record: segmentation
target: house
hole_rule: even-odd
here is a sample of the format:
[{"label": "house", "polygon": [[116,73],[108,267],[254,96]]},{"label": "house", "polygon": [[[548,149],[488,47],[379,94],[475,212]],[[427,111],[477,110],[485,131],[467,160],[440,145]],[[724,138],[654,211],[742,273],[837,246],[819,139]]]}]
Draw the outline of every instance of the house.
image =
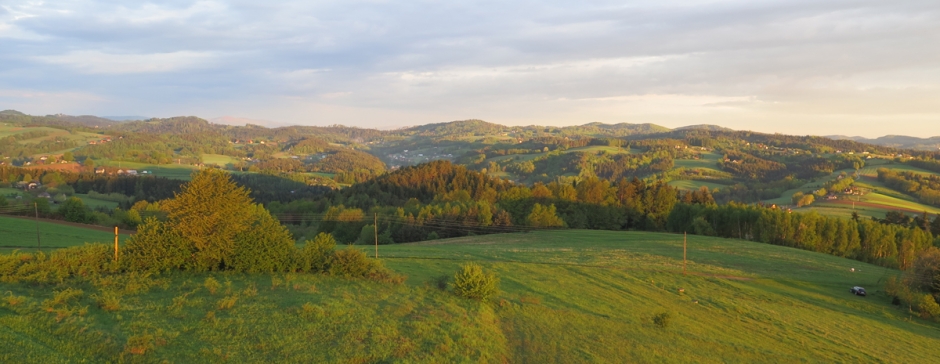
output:
[{"label": "house", "polygon": [[136,170],[128,170],[125,172],[129,175],[136,175],[134,176],[138,175],[138,171]]},{"label": "house", "polygon": [[50,193],[44,192],[41,193],[36,196],[39,198],[43,198],[50,199],[53,197],[49,194]]},{"label": "house", "polygon": [[94,173],[97,174],[104,174],[105,172],[105,168],[101,167],[97,167],[99,168],[95,168]]},{"label": "house", "polygon": [[35,181],[33,182],[28,183],[27,188],[30,189],[34,189],[42,187],[41,183]]}]

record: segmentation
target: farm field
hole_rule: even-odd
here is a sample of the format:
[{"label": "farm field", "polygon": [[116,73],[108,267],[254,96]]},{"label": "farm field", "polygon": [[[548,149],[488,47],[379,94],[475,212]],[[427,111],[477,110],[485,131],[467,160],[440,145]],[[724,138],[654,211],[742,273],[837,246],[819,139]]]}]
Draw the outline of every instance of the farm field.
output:
[{"label": "farm field", "polygon": [[163,165],[145,164],[145,163],[121,161],[107,161],[101,164],[101,165],[126,169],[135,169],[139,172],[144,170],[151,171],[153,176],[182,180],[190,180],[190,176],[197,167],[189,165],[167,164]]},{"label": "farm field", "polygon": [[[47,132],[48,135],[40,137],[17,141],[21,144],[36,143],[46,140],[51,140],[58,138],[73,140],[83,144],[92,141],[96,141],[108,137],[108,135],[99,134],[87,132],[76,132],[72,133],[66,130],[50,127],[24,127],[5,125],[0,125],[0,138],[28,132]],[[42,153],[45,154],[60,154],[66,151],[77,149],[76,147],[69,149],[65,149],[52,153]]]},{"label": "farm field", "polygon": [[728,186],[726,185],[698,180],[675,180],[668,182],[669,185],[685,191],[698,190],[701,186],[705,186],[709,188],[709,190],[719,189]]},{"label": "farm field", "polygon": [[859,170],[860,175],[865,177],[878,178],[877,170],[880,168],[884,168],[897,171],[912,172],[922,174],[929,174],[938,175],[936,173],[900,163],[887,163],[883,164],[867,165]]},{"label": "farm field", "polygon": [[202,159],[204,164],[213,164],[222,167],[226,167],[226,165],[231,164],[238,162],[238,159],[234,158],[234,157],[216,154],[202,154]]},{"label": "farm field", "polygon": [[675,160],[675,166],[690,169],[700,169],[709,170],[720,173],[725,173],[718,168],[717,164],[721,156],[713,152],[703,152],[699,154],[700,159],[679,159]]},{"label": "farm field", "polygon": [[[100,242],[113,244],[114,235],[110,228],[94,226],[83,227],[76,224],[57,222],[50,222],[46,220],[40,220],[39,227],[41,244],[43,248],[59,248],[82,245],[86,243]],[[12,249],[30,250],[37,245],[36,230],[36,223],[33,219],[7,216],[0,216],[0,252],[7,253]],[[120,234],[120,241],[122,242],[129,236],[125,234]]]},{"label": "farm field", "polygon": [[86,206],[92,209],[95,209],[99,207],[103,207],[111,210],[118,207],[119,204],[116,202],[98,199],[90,197],[86,194],[74,194],[74,196],[80,198]]},{"label": "farm field", "polygon": [[[735,240],[689,236],[688,275],[682,276],[682,236],[656,233],[561,230],[471,237],[378,247],[385,265],[409,276],[402,286],[305,274],[246,275],[230,273],[153,276],[118,276],[82,281],[78,296],[49,313],[42,307],[67,286],[48,287],[2,282],[0,289],[23,301],[0,300],[0,337],[12,350],[0,351],[0,362],[138,361],[143,362],[293,361],[316,362],[749,362],[932,362],[939,354],[940,325],[909,317],[907,310],[897,309],[881,291],[884,280],[896,271],[831,256],[776,246]],[[469,301],[440,290],[431,282],[440,276],[452,276],[461,263],[475,261],[500,276],[502,291],[492,303]],[[95,299],[118,294],[120,305],[106,312]],[[654,324],[652,317],[665,312],[673,318],[664,329]],[[866,286],[871,294],[866,299],[847,293],[854,285]],[[218,290],[209,290],[208,278],[220,282]]]}]

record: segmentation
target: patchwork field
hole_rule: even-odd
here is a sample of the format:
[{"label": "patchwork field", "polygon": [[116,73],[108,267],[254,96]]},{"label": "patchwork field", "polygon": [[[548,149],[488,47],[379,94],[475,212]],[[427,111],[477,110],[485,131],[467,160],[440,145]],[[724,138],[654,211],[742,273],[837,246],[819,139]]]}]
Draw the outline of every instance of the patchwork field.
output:
[{"label": "patchwork field", "polygon": [[[305,274],[178,274],[151,277],[126,275],[82,281],[65,300],[65,285],[47,287],[16,283],[0,283],[8,298],[0,302],[0,336],[8,349],[0,352],[2,362],[132,361],[137,362],[448,362],[678,362],[886,362],[927,363],[939,356],[940,325],[913,318],[906,309],[895,308],[881,291],[886,278],[899,273],[859,262],[806,251],[735,240],[690,236],[688,242],[688,275],[682,275],[682,235],[581,230],[481,236],[379,247],[380,258],[391,268],[409,276],[402,286]],[[437,288],[438,277],[452,276],[461,263],[474,261],[500,276],[502,291],[491,304],[465,300]],[[849,287],[862,284],[872,293],[866,298],[848,294]],[[654,324],[652,317],[665,313],[672,318],[664,328]],[[117,304],[102,306],[102,297],[117,297]]]}]

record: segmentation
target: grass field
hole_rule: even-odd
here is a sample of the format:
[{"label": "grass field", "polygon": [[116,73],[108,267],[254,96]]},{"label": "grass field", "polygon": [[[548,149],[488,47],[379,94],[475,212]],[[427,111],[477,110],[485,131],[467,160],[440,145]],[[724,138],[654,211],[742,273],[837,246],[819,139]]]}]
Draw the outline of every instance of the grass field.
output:
[{"label": "grass field", "polygon": [[106,166],[127,169],[134,169],[138,170],[138,173],[145,170],[151,171],[153,176],[182,180],[190,180],[191,173],[198,168],[194,166],[173,164],[159,165],[141,163],[137,162],[117,161],[108,161],[101,164]]},{"label": "grass field", "polygon": [[904,164],[896,163],[889,163],[887,164],[868,165],[858,170],[859,174],[866,177],[877,178],[877,170],[880,168],[885,168],[891,170],[907,172],[912,172],[922,174],[939,175],[936,173]]},{"label": "grass field", "polygon": [[[47,136],[17,141],[21,144],[36,143],[46,140],[52,140],[59,138],[76,141],[80,143],[84,144],[90,141],[96,141],[109,136],[87,132],[79,132],[71,133],[66,130],[50,127],[20,127],[5,125],[0,127],[0,138],[32,131],[48,132]],[[43,153],[46,154],[59,154],[65,151],[76,149],[65,149],[56,153]]]},{"label": "grass field", "polygon": [[[43,248],[58,248],[81,245],[92,242],[113,243],[114,236],[113,232],[103,231],[107,228],[92,229],[44,221],[39,221],[39,238]],[[37,244],[37,229],[36,222],[32,220],[5,216],[0,216],[0,251],[5,253],[15,248],[22,250],[34,248]],[[127,234],[121,234],[121,241],[126,238]]]},{"label": "grass field", "polygon": [[[840,258],[782,247],[719,238],[689,237],[689,275],[682,276],[682,236],[637,232],[553,231],[522,234],[492,235],[379,247],[385,265],[409,276],[403,286],[302,274],[251,275],[235,274],[172,275],[147,278],[127,275],[95,280],[73,287],[83,291],[67,301],[63,285],[51,287],[0,283],[7,298],[0,301],[0,338],[8,349],[0,352],[0,362],[76,362],[80,361],[189,362],[553,362],[703,362],[878,362],[929,363],[939,356],[940,325],[909,317],[909,312],[894,307],[880,290],[885,278],[898,272]],[[494,302],[486,304],[460,299],[429,282],[440,276],[451,275],[462,262],[476,261],[502,278],[502,291]],[[673,319],[665,329],[653,324],[653,316],[668,312]],[[864,285],[872,295],[864,299],[847,293],[851,286]],[[119,297],[119,304],[103,310],[102,297]],[[205,282],[209,277],[221,283],[214,293]]]},{"label": "grass field", "polygon": [[677,188],[681,190],[698,190],[701,186],[705,186],[709,188],[709,190],[719,189],[728,186],[721,184],[708,182],[697,180],[675,180],[668,182],[669,185]]},{"label": "grass field", "polygon": [[717,164],[721,156],[712,152],[699,153],[700,159],[679,159],[675,160],[675,166],[690,169],[696,169],[709,170],[720,173],[725,173],[718,168]]},{"label": "grass field", "polygon": [[89,197],[87,194],[76,194],[73,196],[80,198],[86,206],[92,209],[96,208],[101,207],[107,208],[108,210],[112,210],[120,205],[116,202],[110,201],[97,199]]},{"label": "grass field", "polygon": [[224,167],[229,164],[233,164],[239,161],[238,159],[228,156],[216,154],[202,154],[202,160],[204,164],[212,164],[217,165],[221,167]]}]

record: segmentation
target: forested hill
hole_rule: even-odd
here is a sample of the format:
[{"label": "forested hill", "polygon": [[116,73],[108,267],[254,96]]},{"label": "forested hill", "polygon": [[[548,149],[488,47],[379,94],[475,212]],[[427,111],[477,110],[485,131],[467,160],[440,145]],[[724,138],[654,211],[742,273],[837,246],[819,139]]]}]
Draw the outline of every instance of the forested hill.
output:
[{"label": "forested hill", "polygon": [[834,135],[825,137],[837,140],[851,140],[868,144],[880,145],[889,147],[906,149],[929,150],[936,150],[940,149],[940,136],[936,136],[923,138],[909,136],[891,135],[884,136],[872,139],[857,136],[853,137],[841,135]]}]

